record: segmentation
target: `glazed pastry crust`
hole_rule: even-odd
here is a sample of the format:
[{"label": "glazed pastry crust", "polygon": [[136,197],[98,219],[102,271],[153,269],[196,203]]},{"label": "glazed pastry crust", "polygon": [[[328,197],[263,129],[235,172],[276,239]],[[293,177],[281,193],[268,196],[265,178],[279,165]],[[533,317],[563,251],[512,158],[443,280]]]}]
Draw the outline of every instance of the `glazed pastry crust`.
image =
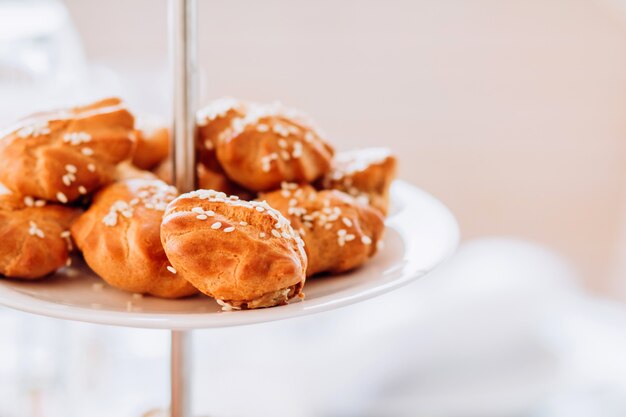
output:
[{"label": "glazed pastry crust", "polygon": [[367,148],[359,150],[340,152],[335,155],[331,171],[321,180],[321,188],[326,189],[336,189],[347,193],[363,203],[369,204],[381,211],[385,216],[388,212],[389,204],[389,191],[392,181],[396,178],[397,160],[388,148]]},{"label": "glazed pastry crust", "polygon": [[97,194],[90,208],[76,221],[71,230],[77,245],[91,269],[112,286],[122,290],[135,293],[148,294],[164,298],[177,298],[191,295],[197,292],[192,285],[173,271],[161,244],[160,237],[160,226],[165,208],[177,195],[176,189],[159,180],[141,179],[130,179],[109,185]]},{"label": "glazed pastry crust", "polygon": [[[312,182],[324,175],[330,168],[330,164],[333,154],[333,148],[322,139],[314,128],[298,113],[284,108],[278,104],[263,106],[256,104],[223,100],[204,109],[198,117],[200,141],[205,148],[213,146],[219,167],[224,170],[229,178],[245,188],[255,191],[264,191],[277,189],[282,181]],[[210,159],[210,152],[206,152],[204,159]],[[212,110],[216,106],[219,110]]]},{"label": "glazed pastry crust", "polygon": [[[254,199],[254,194],[250,191],[243,188],[228,179],[224,172],[220,170],[212,170],[202,163],[197,163],[197,185],[199,189],[213,190],[225,193],[229,195],[235,195],[246,200]],[[171,161],[167,160],[158,166],[154,173],[158,178],[169,184],[172,184],[172,168]]]},{"label": "glazed pastry crust", "polygon": [[305,280],[306,258],[301,240],[281,214],[264,203],[248,202],[210,190],[200,190],[182,195],[168,205],[161,228],[161,238],[168,257],[174,267],[201,292],[215,298],[227,308],[258,308],[284,304],[290,299],[301,294],[301,290]]},{"label": "glazed pastry crust", "polygon": [[52,204],[47,204],[42,200],[36,200],[31,197],[23,197],[12,194],[0,195],[0,275],[13,278],[28,279],[34,279],[43,277],[68,264],[72,245],[69,230],[72,223],[80,213],[78,209]]},{"label": "glazed pastry crust", "polygon": [[170,140],[170,133],[169,128],[159,123],[157,119],[143,116],[145,117],[138,117],[136,123],[136,148],[133,155],[132,160],[133,165],[142,170],[149,170],[153,169],[165,160],[169,154]]},{"label": "glazed pastry crust", "polygon": [[290,221],[293,227],[301,236],[305,242],[305,248],[308,260],[307,277],[323,272],[339,273],[353,269],[363,264],[376,253],[378,245],[384,231],[384,220],[379,211],[361,203],[345,193],[335,190],[317,191],[309,185],[283,184],[284,189],[261,195],[260,198],[285,215]]},{"label": "glazed pastry crust", "polygon": [[13,126],[0,136],[0,158],[3,162],[0,168],[0,180],[9,188],[18,194],[32,196],[50,201],[65,203],[73,201],[112,181],[116,164],[130,157],[134,146],[134,119],[119,99],[110,98],[86,106],[35,115]]}]

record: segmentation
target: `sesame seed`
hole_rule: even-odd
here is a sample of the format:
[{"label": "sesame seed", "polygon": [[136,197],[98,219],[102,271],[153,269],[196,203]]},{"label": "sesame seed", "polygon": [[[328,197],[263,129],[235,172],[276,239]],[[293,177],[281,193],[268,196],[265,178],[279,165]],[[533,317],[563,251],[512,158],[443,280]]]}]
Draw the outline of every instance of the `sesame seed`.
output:
[{"label": "sesame seed", "polygon": [[25,197],[24,198],[24,204],[28,207],[33,207],[34,203],[34,201],[33,197],[27,196]]},{"label": "sesame seed", "polygon": [[46,205],[46,201],[44,200],[36,200],[34,203],[35,207],[44,207]]},{"label": "sesame seed", "polygon": [[345,240],[347,241],[351,241],[355,239],[355,235],[353,234],[349,234],[345,236]]},{"label": "sesame seed", "polygon": [[203,214],[204,212],[204,210],[200,207],[193,207],[191,211],[198,214]]},{"label": "sesame seed", "polygon": [[58,192],[56,195],[57,199],[62,203],[67,203],[68,201],[68,200],[65,194],[61,192]]},{"label": "sesame seed", "polygon": [[260,232],[259,235],[260,238],[264,238],[266,235],[266,233],[262,232]]},{"label": "sesame seed", "polygon": [[85,147],[84,149],[83,147],[81,151],[83,155],[88,156],[92,156],[94,153],[93,149],[89,148],[90,147]]},{"label": "sesame seed", "polygon": [[344,217],[343,216],[342,221],[347,227],[352,227],[353,223],[352,222],[349,218]]},{"label": "sesame seed", "polygon": [[260,206],[256,206],[255,209],[259,212],[263,212],[265,210],[264,207]]},{"label": "sesame seed", "polygon": [[287,148],[288,144],[286,140],[281,138],[281,139],[278,140],[278,143],[279,147],[283,148]]},{"label": "sesame seed", "polygon": [[173,274],[176,274],[177,272],[175,268],[169,265],[166,268],[167,270]]},{"label": "sesame seed", "polygon": [[61,238],[69,238],[70,236],[70,231],[68,230],[61,232],[60,235]]},{"label": "sesame seed", "polygon": [[196,216],[197,219],[201,220],[205,220],[209,217],[208,216],[204,214],[200,214]]},{"label": "sesame seed", "polygon": [[71,164],[67,164],[65,167],[66,171],[72,173],[77,173],[77,168],[76,166]]},{"label": "sesame seed", "polygon": [[211,225],[212,230],[213,229],[216,230],[220,228],[221,228],[222,225],[221,222],[216,222]]},{"label": "sesame seed", "polygon": [[223,230],[225,233],[229,233],[234,231],[235,229],[235,227],[231,227],[233,226],[229,227],[228,227]]},{"label": "sesame seed", "polygon": [[81,185],[82,186],[78,186],[78,190],[81,195],[85,195],[87,192],[86,188],[85,187]]},{"label": "sesame seed", "polygon": [[278,238],[282,237],[281,236],[281,235],[276,229],[272,229],[271,234],[272,232],[272,235]]},{"label": "sesame seed", "polygon": [[96,170],[96,166],[93,164],[91,163],[87,165],[87,168],[89,172],[95,172]]},{"label": "sesame seed", "polygon": [[368,236],[365,235],[361,237],[361,242],[366,245],[371,245],[372,241],[372,239]]},{"label": "sesame seed", "polygon": [[238,223],[242,226],[247,226],[248,224],[247,222],[243,221],[242,221]]},{"label": "sesame seed", "polygon": [[215,212],[211,210],[206,211],[205,214],[210,217],[211,217],[215,216]]}]

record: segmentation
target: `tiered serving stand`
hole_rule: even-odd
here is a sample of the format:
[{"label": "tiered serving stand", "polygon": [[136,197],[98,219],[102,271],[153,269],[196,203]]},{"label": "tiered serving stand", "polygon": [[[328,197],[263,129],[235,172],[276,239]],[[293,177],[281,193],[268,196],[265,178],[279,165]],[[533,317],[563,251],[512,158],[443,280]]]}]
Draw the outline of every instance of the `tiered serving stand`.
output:
[{"label": "tiered serving stand", "polygon": [[[62,319],[120,326],[171,330],[171,417],[187,417],[191,415],[189,350],[191,330],[244,325],[286,319],[336,309],[391,291],[431,271],[454,252],[459,240],[459,230],[454,217],[446,207],[426,193],[402,181],[396,181],[391,189],[392,211],[386,222],[387,228],[384,248],[363,268],[348,274],[310,279],[305,286],[306,299],[284,306],[267,309],[225,312],[210,298],[201,296],[180,300],[165,300],[149,297],[139,298],[107,286],[77,258],[73,265],[40,282],[25,282],[0,279],[0,304],[22,311]],[[171,57],[174,91],[173,97],[174,107],[172,160],[175,183],[180,191],[195,190],[195,149],[194,138],[196,102],[196,55],[197,51],[196,0],[170,0],[170,19]]]}]

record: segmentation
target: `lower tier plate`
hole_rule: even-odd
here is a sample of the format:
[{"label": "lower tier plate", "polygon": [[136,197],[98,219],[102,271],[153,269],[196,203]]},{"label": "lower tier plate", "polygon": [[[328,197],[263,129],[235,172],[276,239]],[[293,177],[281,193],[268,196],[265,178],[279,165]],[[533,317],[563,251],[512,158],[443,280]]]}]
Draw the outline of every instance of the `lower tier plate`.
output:
[{"label": "lower tier plate", "polygon": [[283,306],[266,309],[226,312],[211,298],[200,296],[179,300],[165,300],[147,296],[143,297],[119,291],[105,284],[80,260],[76,259],[72,267],[62,269],[50,277],[37,281],[24,281],[0,279],[0,304],[30,313],[63,319],[131,327],[185,330],[191,329],[236,326],[278,320],[331,310],[377,296],[395,289],[431,271],[454,252],[459,240],[459,230],[455,219],[448,209],[433,197],[406,182],[396,181],[392,188],[392,210],[388,218],[383,248],[373,259],[360,269],[345,274],[310,278],[305,286],[306,299]]}]

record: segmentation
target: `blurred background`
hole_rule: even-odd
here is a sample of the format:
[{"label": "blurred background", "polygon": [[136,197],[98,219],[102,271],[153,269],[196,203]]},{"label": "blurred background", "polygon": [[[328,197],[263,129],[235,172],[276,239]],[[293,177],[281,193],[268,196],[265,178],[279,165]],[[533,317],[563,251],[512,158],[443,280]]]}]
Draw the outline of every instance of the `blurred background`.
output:
[{"label": "blurred background", "polygon": [[[437,273],[397,292],[354,307],[309,318],[236,329],[195,333],[196,410],[210,416],[461,416],[562,417],[626,415],[626,309],[626,0],[404,0],[375,1],[199,0],[200,54],[202,103],[226,95],[261,101],[279,100],[310,113],[340,150],[384,144],[400,155],[400,176],[440,198],[457,215],[465,241],[456,256]],[[62,1],[0,0],[0,124],[5,124],[30,112],[119,93],[140,113],[152,113],[169,121],[170,95],[167,55],[167,2],[163,0],[70,0]],[[167,333],[106,328],[31,317],[0,308],[0,416],[135,416],[167,402]]]}]

